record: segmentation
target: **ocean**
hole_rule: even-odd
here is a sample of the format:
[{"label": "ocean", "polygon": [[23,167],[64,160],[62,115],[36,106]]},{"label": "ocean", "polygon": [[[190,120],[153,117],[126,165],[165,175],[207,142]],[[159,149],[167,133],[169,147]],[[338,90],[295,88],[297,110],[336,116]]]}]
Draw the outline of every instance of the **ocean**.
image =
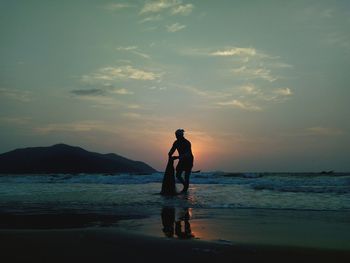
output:
[{"label": "ocean", "polygon": [[[114,175],[92,174],[8,175],[0,175],[0,228],[55,228],[85,226],[96,226],[100,227],[111,226],[157,236],[168,236],[165,232],[167,215],[175,214],[175,221],[185,221],[191,223],[191,237],[206,240],[234,243],[286,244],[290,245],[342,249],[350,250],[350,174],[342,173],[332,174],[302,173],[240,173],[204,172],[191,174],[189,193],[171,197],[160,196],[160,192],[163,173],[141,175],[125,174]],[[177,183],[178,191],[183,188]]]}]

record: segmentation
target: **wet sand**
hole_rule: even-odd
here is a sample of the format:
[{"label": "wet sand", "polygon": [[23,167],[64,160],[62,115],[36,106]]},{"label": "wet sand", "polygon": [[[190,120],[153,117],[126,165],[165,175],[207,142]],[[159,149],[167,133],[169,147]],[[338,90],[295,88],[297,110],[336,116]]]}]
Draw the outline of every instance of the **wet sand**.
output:
[{"label": "wet sand", "polygon": [[148,215],[145,211],[137,213],[126,212],[122,214],[72,213],[22,214],[0,213],[0,232],[1,262],[190,262],[309,262],[350,262],[349,223],[347,214],[331,212],[305,211],[280,211],[245,209],[234,210],[216,209],[197,209],[165,207]]},{"label": "wet sand", "polygon": [[350,262],[350,251],[319,249],[291,247],[287,246],[249,245],[241,245],[223,244],[192,239],[188,240],[154,237],[129,232],[111,227],[95,227],[93,228],[58,229],[35,230],[15,229],[0,230],[1,262],[214,262],[331,262]]},{"label": "wet sand", "polygon": [[165,207],[158,213],[147,216],[135,213],[119,214],[70,213],[52,214],[18,214],[0,213],[0,232],[1,262],[263,262],[350,262],[350,248],[347,215],[331,212],[303,211],[237,210],[209,209],[190,209]]}]

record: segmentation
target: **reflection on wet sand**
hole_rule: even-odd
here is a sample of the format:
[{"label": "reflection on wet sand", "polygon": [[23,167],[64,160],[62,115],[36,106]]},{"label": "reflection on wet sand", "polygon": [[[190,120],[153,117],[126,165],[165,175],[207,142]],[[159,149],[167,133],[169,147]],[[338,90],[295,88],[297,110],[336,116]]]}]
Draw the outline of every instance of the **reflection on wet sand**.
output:
[{"label": "reflection on wet sand", "polygon": [[189,223],[191,216],[191,210],[188,208],[180,208],[176,216],[176,212],[175,207],[163,207],[161,214],[163,228],[162,230],[166,237],[174,237],[174,233],[178,239],[189,239],[194,238],[194,234],[192,232],[190,222]]},{"label": "reflection on wet sand", "polygon": [[174,235],[174,231],[175,213],[175,208],[173,207],[163,207],[161,214],[163,228],[162,230],[167,237],[173,237]]}]

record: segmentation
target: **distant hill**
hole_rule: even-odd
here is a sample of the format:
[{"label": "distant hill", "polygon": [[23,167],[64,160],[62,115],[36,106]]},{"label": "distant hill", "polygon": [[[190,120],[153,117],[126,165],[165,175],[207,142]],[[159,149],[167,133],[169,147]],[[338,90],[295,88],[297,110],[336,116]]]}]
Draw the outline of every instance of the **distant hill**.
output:
[{"label": "distant hill", "polygon": [[120,173],[124,172],[131,173],[152,173],[157,171],[150,166],[140,161],[134,161],[113,153],[103,154],[87,151],[79,147],[70,146],[65,144],[57,144],[49,147],[33,147],[14,150],[6,153],[0,154],[0,173],[7,173],[11,174],[26,173],[32,174],[33,173]]}]

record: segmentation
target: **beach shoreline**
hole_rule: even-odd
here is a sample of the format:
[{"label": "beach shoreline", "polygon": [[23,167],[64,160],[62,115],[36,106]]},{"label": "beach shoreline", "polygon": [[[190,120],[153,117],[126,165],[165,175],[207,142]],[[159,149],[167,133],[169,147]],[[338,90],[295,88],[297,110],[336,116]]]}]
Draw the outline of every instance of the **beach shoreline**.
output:
[{"label": "beach shoreline", "polygon": [[350,262],[350,239],[348,177],[340,178],[323,177],[316,180],[302,178],[271,176],[260,178],[223,178],[212,175],[197,175],[187,194],[167,197],[159,194],[161,174],[157,174],[152,178],[129,175],[114,177],[86,175],[77,178],[55,177],[31,177],[1,178],[0,189],[0,241],[2,262],[117,262],[249,262]]},{"label": "beach shoreline", "polygon": [[116,262],[122,259],[129,262],[149,261],[156,262],[210,262],[214,260],[218,262],[259,262],[263,261],[276,262],[350,262],[350,251],[329,249],[318,249],[283,246],[276,246],[249,244],[223,244],[195,239],[185,240],[170,238],[154,237],[110,227],[94,227],[90,228],[58,229],[37,230],[33,229],[0,229],[0,242],[2,249],[2,258],[7,262],[71,262],[79,260],[79,262]]}]

